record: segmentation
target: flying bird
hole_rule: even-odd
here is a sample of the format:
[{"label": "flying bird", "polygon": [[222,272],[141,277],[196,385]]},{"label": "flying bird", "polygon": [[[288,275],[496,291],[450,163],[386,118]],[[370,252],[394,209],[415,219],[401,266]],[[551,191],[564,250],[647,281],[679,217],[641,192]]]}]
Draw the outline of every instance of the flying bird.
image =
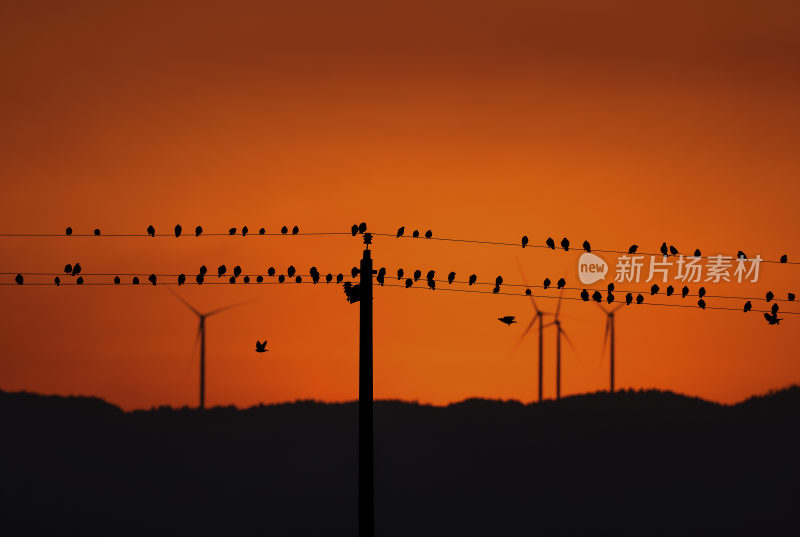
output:
[{"label": "flying bird", "polygon": [[628,254],[635,254],[638,249],[638,245],[634,244],[630,246],[628,250]]},{"label": "flying bird", "polygon": [[688,295],[690,290],[689,290],[688,286],[683,286],[681,294],[682,298],[684,298]]},{"label": "flying bird", "polygon": [[181,236],[182,231],[182,227],[179,223],[178,225],[176,225],[174,230],[175,236],[176,238]]},{"label": "flying bird", "polygon": [[413,281],[411,278],[407,278],[405,281],[405,287],[408,288],[412,286],[413,285]]},{"label": "flying bird", "polygon": [[543,282],[543,288],[547,290],[551,283],[551,281],[549,278],[545,278]]},{"label": "flying bird", "polygon": [[452,284],[456,276],[456,273],[454,272],[450,272],[448,275],[448,284]]},{"label": "flying bird", "polygon": [[413,278],[415,282],[418,281],[421,276],[421,271],[419,270],[415,270],[415,271],[413,274]]},{"label": "flying bird", "polygon": [[752,309],[752,305],[751,301],[747,301],[744,305],[743,310],[744,313],[748,312]]},{"label": "flying bird", "polygon": [[152,285],[156,285],[156,281],[157,279],[155,275],[156,274],[150,274],[148,278],[148,280]]},{"label": "flying bird", "polygon": [[[363,222],[358,225],[358,229],[359,233],[365,233],[367,229],[367,224],[364,222]],[[296,233],[294,230],[293,233]]]},{"label": "flying bird", "polygon": [[153,225],[149,225],[146,230],[148,235],[152,237],[156,236],[155,235],[155,229]]},{"label": "flying bird", "polygon": [[555,244],[554,240],[550,237],[548,237],[546,241],[546,244],[549,248],[554,249],[555,249]]},{"label": "flying bird", "polygon": [[257,340],[256,343],[256,347],[255,352],[261,353],[266,352],[269,350],[267,348],[266,350],[267,340],[265,340],[261,342]]},{"label": "flying bird", "polygon": [[226,273],[227,269],[225,265],[220,265],[218,268],[218,277],[220,277]]},{"label": "flying bird", "polygon": [[17,274],[15,278],[15,282],[19,285],[21,285],[24,283],[24,279],[22,275],[23,274]]},{"label": "flying bird", "polygon": [[765,318],[770,325],[775,325],[779,324],[782,319],[783,318],[778,318],[777,315],[764,312],[764,316]]},{"label": "flying bird", "polygon": [[668,248],[665,242],[663,242],[660,248],[662,255],[667,256],[669,251],[668,252]]},{"label": "flying bird", "polygon": [[81,272],[82,268],[80,264],[81,263],[76,263],[72,268],[71,275],[74,276],[78,275]]},{"label": "flying bird", "polygon": [[56,276],[54,279],[54,282],[56,286],[59,286],[60,284],[60,277]]},{"label": "flying bird", "polygon": [[398,228],[396,235],[397,238],[402,237],[404,234],[405,229],[404,226],[402,226]]},{"label": "flying bird", "polygon": [[591,247],[589,241],[585,240],[583,243],[583,247],[586,252],[591,252]]},{"label": "flying bird", "polygon": [[468,281],[468,285],[471,286],[476,283],[477,279],[477,278],[476,274],[471,274]]},{"label": "flying bird", "polygon": [[598,291],[594,291],[593,295],[592,293],[592,298],[594,301],[599,303],[602,302],[602,296],[600,292]]},{"label": "flying bird", "polygon": [[566,282],[564,278],[562,276],[557,282],[557,289],[563,289],[565,286]]},{"label": "flying bird", "polygon": [[418,230],[414,230],[412,234],[413,238],[418,238],[419,236],[420,235]]},{"label": "flying bird", "polygon": [[564,250],[567,251],[569,250],[569,241],[567,238],[563,238],[561,242],[561,245]]},{"label": "flying bird", "polygon": [[203,230],[202,226],[200,226],[198,225],[195,229],[195,234],[196,236],[200,236],[202,234]]},{"label": "flying bird", "polygon": [[627,292],[625,300],[627,306],[631,304],[633,300],[633,296],[632,293],[628,293]]},{"label": "flying bird", "polygon": [[71,236],[73,231],[71,227],[67,227],[65,231],[65,232],[67,236]]},{"label": "flying bird", "polygon": [[432,232],[431,230],[427,230],[425,233],[425,238],[427,239],[431,239],[432,237]]},{"label": "flying bird", "polygon": [[233,227],[229,229],[229,235],[235,235],[237,231],[237,228],[235,227]]},{"label": "flying bird", "polygon": [[676,247],[672,245],[670,245],[669,250],[671,255],[676,256],[679,254],[679,253]]},{"label": "flying bird", "polygon": [[288,233],[288,228],[285,226],[284,225],[281,229],[281,234],[285,234],[284,235]]},{"label": "flying bird", "polygon": [[397,271],[397,279],[400,280],[402,279],[404,274],[404,270],[401,268],[400,267]]},{"label": "flying bird", "polygon": [[342,282],[343,280],[343,274],[339,273],[336,277],[336,283],[338,284]]},{"label": "flying bird", "polygon": [[276,272],[274,267],[269,267],[268,272],[267,270],[268,276],[272,277],[274,276]]},{"label": "flying bird", "polygon": [[529,241],[528,237],[527,236],[523,236],[521,240],[522,248],[525,248],[527,245]]},{"label": "flying bird", "polygon": [[514,323],[516,323],[515,316],[506,316],[498,318],[499,321],[509,326]]},{"label": "flying bird", "polygon": [[659,290],[659,286],[657,284],[653,284],[651,287],[650,292],[651,290],[651,295],[655,295],[657,294]]},{"label": "flying bird", "polygon": [[644,301],[644,297],[642,294],[638,294],[636,298],[636,303],[638,304],[642,304]]},{"label": "flying bird", "polygon": [[667,288],[666,292],[667,296],[671,296],[674,292],[675,290],[673,286],[671,285],[670,284]]},{"label": "flying bird", "polygon": [[178,276],[178,280],[177,281],[179,286],[183,285],[184,284],[186,279],[186,275],[182,273]]},{"label": "flying bird", "polygon": [[101,232],[100,229],[96,228],[95,228],[93,233],[94,233],[95,236],[100,236]]},{"label": "flying bird", "polygon": [[287,274],[290,278],[294,276],[296,272],[295,266],[291,265],[287,268]]},{"label": "flying bird", "polygon": [[773,301],[774,295],[771,291],[768,291],[765,296],[767,302]]},{"label": "flying bird", "polygon": [[242,236],[246,236],[248,234],[249,230],[247,226],[244,226],[241,231],[242,235]]},{"label": "flying bird", "polygon": [[698,291],[698,296],[699,298],[703,298],[706,294],[706,290],[704,287],[700,287]]},{"label": "flying bird", "polygon": [[582,300],[585,301],[589,301],[589,295],[588,291],[584,289],[584,290],[581,291],[580,295]]},{"label": "flying bird", "polygon": [[295,225],[292,229],[292,233],[293,235],[297,235],[299,232],[299,227]]},{"label": "flying bird", "polygon": [[698,305],[701,309],[705,309],[706,305],[705,301],[702,298],[698,300]]},{"label": "flying bird", "polygon": [[242,270],[240,266],[238,265],[234,267],[233,271],[233,275],[234,277],[238,277],[241,274]]}]

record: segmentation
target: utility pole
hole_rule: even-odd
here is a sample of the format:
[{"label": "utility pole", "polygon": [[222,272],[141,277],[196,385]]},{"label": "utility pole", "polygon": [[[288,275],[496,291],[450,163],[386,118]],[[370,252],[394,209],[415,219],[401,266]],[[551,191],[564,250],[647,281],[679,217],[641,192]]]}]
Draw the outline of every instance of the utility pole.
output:
[{"label": "utility pole", "polygon": [[369,249],[372,238],[371,233],[363,233],[365,247],[360,265],[360,321],[359,344],[359,441],[358,462],[359,526],[358,531],[359,537],[374,537],[374,470],[373,393],[373,301],[372,292],[373,274],[371,253]]},{"label": "utility pole", "polygon": [[205,352],[205,315],[201,315],[200,320],[201,346],[200,359],[200,400],[199,407],[201,410],[205,408]]},{"label": "utility pole", "polygon": [[542,403],[543,393],[543,316],[539,312],[539,329],[538,352],[538,401]]},{"label": "utility pole", "polygon": [[609,313],[610,321],[610,332],[611,336],[610,349],[610,392],[613,393],[615,389],[614,383],[615,365],[615,346],[614,313]]},{"label": "utility pole", "polygon": [[557,331],[557,349],[556,353],[557,357],[556,364],[556,399],[559,400],[560,398],[561,386],[561,330],[560,321],[556,320],[555,323]]}]

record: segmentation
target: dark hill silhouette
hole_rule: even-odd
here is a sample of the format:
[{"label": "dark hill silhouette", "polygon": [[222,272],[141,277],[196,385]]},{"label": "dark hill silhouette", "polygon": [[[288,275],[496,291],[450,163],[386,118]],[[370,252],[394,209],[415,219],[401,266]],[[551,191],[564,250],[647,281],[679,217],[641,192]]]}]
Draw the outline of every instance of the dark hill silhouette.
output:
[{"label": "dark hill silhouette", "polygon": [[[794,387],[729,406],[660,391],[597,393],[537,404],[471,399],[442,408],[397,401],[375,403],[376,527],[377,536],[644,535],[760,535],[797,533],[800,388]],[[188,408],[125,412],[96,398],[46,396],[0,392],[0,421],[2,428],[0,527],[15,529],[7,535],[356,535],[357,403],[328,404],[306,401],[249,408],[216,407],[202,412]]]}]

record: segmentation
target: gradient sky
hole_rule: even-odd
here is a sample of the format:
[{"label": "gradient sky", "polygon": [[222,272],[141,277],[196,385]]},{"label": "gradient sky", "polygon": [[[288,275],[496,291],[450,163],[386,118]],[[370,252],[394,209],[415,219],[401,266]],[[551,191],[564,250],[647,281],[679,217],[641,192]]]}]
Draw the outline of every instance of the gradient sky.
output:
[{"label": "gradient sky", "polygon": [[[800,192],[800,6],[795,2],[667,2],[642,6],[640,2],[298,2],[261,2],[19,2],[2,4],[1,160],[0,232],[60,233],[68,224],[78,232],[141,233],[151,223],[160,231],[202,224],[208,231],[299,225],[303,231],[345,231],[362,220],[375,232],[394,232],[400,224],[446,237],[517,242],[524,233],[536,244],[551,236],[618,250],[635,243],[652,252],[664,241],[707,254],[744,252],[776,260],[783,253],[800,262],[797,209]],[[197,358],[191,356],[197,320],[164,286],[129,287],[0,287],[0,389],[101,396],[128,409],[197,403]],[[208,320],[208,403],[246,405],[304,398],[339,401],[357,397],[357,307],[346,304],[338,286],[251,286],[182,287],[180,294],[203,310],[256,298],[255,302]],[[385,288],[375,290],[375,396],[441,404],[473,396],[534,400],[536,393],[535,336],[510,353],[532,311],[526,298]],[[675,308],[630,307],[617,320],[617,387],[667,389],[726,402],[800,381],[797,322],[791,315],[779,326],[767,326],[760,314]],[[54,272],[78,260],[87,272],[195,272],[200,265],[241,265],[248,273],[315,265],[323,272],[348,272],[361,256],[360,240],[348,236],[279,238],[0,238],[2,272]],[[377,238],[373,254],[377,267],[429,270],[519,282],[518,259],[532,282],[564,276],[575,284],[577,253]],[[605,318],[595,305],[566,301],[564,325],[578,350],[564,349],[563,394],[605,389],[609,358],[600,356]],[[769,288],[782,298],[797,280],[797,265],[763,265],[759,284],[709,287],[709,293],[760,297]],[[554,396],[554,331],[546,332],[545,396]],[[515,314],[522,324],[506,328],[495,318]],[[267,338],[271,352],[254,354],[254,340]],[[741,307],[742,301],[709,300],[709,305]]]}]

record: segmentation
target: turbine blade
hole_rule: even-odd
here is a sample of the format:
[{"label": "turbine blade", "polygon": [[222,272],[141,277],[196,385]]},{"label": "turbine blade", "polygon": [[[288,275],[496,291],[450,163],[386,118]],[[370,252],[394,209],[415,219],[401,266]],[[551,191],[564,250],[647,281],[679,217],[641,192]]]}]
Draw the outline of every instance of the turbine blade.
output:
[{"label": "turbine blade", "polygon": [[623,307],[624,304],[620,304],[611,310],[611,313],[613,313],[615,312],[622,307]]},{"label": "turbine blade", "polygon": [[563,328],[561,330],[561,334],[570,346],[575,353],[577,354],[577,350],[573,343]]},{"label": "turbine blade", "polygon": [[560,308],[562,303],[563,293],[564,290],[562,289],[559,295],[557,306],[555,313],[555,319],[556,321],[559,317]]},{"label": "turbine blade", "polygon": [[187,374],[190,371],[194,364],[194,359],[197,352],[200,341],[202,334],[202,325],[198,325],[198,329],[196,335],[190,359],[187,370]]},{"label": "turbine blade", "polygon": [[[529,286],[525,277],[524,273],[523,268],[520,261],[518,256],[516,259],[519,271],[524,284],[527,288]],[[535,312],[539,315],[541,313],[533,296],[531,295],[527,295],[531,302]]]},{"label": "turbine blade", "polygon": [[168,290],[175,296],[194,313],[199,316],[203,315],[188,302],[184,299],[177,293],[175,291],[168,287]]},{"label": "turbine blade", "polygon": [[595,304],[603,311],[607,316],[609,312],[599,303],[595,302]]},{"label": "turbine blade", "polygon": [[602,345],[601,357],[604,355],[608,340],[608,336],[610,331],[610,317],[607,317],[604,334],[603,347]]},{"label": "turbine blade", "polygon": [[537,319],[537,315],[534,315],[531,321],[522,334],[512,349],[512,354],[516,350],[531,330],[535,323]]},{"label": "turbine blade", "polygon": [[238,307],[254,302],[256,300],[250,300],[231,305],[213,310],[203,315],[206,317],[209,317],[216,314]]}]

